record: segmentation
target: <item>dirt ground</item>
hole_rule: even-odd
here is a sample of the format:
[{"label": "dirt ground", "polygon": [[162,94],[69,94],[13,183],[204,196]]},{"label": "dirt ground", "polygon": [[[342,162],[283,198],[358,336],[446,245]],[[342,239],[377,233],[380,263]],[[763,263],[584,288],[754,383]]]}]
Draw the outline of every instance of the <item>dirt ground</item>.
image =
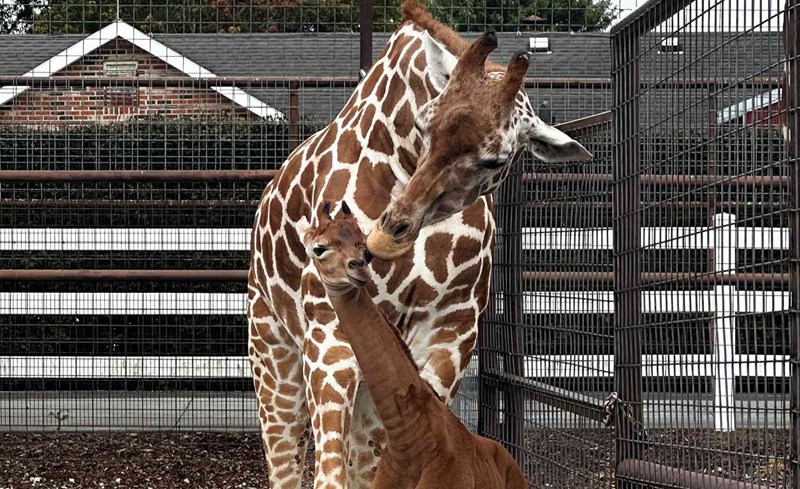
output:
[{"label": "dirt ground", "polygon": [[[711,475],[748,482],[767,488],[788,488],[790,483],[788,456],[790,452],[790,434],[788,430],[755,430],[741,429],[731,433],[720,433],[712,430],[684,429],[680,430],[651,430],[642,455],[643,460]],[[539,430],[527,432],[526,441],[529,455],[526,461],[526,476],[533,487],[599,489],[614,488],[614,429],[597,430]]]},{"label": "dirt ground", "polygon": [[[266,465],[259,433],[148,433],[126,434],[59,433],[55,434],[0,434],[0,489],[35,488],[49,489],[84,488],[121,489],[125,488],[158,489],[202,488],[215,489],[252,488],[263,489],[267,487]],[[303,488],[312,488],[313,452],[309,451]]]},{"label": "dirt ground", "polygon": [[[35,488],[49,489],[76,488],[120,489],[125,488],[177,489],[182,488],[267,488],[266,466],[258,433],[136,433],[80,433],[33,434],[0,434],[0,489]],[[790,440],[788,430],[740,431],[728,434],[697,430],[659,430],[650,432],[650,443],[643,456],[645,460],[778,488],[788,483],[786,458]],[[525,471],[532,488],[613,488],[614,431],[606,430],[533,430],[527,433]],[[309,450],[303,488],[311,488],[313,453]]]}]

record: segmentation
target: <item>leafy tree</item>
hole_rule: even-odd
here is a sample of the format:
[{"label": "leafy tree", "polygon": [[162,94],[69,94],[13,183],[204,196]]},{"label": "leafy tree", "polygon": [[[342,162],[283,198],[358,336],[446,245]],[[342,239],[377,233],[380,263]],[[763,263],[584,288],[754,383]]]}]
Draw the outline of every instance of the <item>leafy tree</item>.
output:
[{"label": "leafy tree", "polygon": [[[178,2],[168,2],[156,0],[127,0],[131,3],[120,2],[119,17],[134,24],[143,31],[155,33],[164,32],[213,32],[208,2],[202,1]],[[47,7],[33,17],[35,33],[60,34],[77,33],[88,34],[98,30],[117,18],[117,2],[113,0],[52,0]]]},{"label": "leafy tree", "polygon": [[533,13],[545,19],[542,23],[551,30],[572,31],[598,31],[609,27],[616,17],[616,8],[612,5],[611,0],[533,0],[530,7]]},{"label": "leafy tree", "polygon": [[[119,16],[146,32],[158,33],[263,32],[333,31],[346,32],[358,30],[360,0],[188,0],[177,2],[158,0],[121,0]],[[535,14],[544,19],[539,25],[539,29],[583,31],[600,30],[609,26],[616,15],[610,0],[426,0],[434,16],[459,31],[478,31],[490,25],[499,29],[517,29],[524,18]],[[38,33],[92,33],[117,18],[116,0],[18,0],[18,4],[48,3],[37,13],[28,8],[21,18],[32,19],[34,31]],[[393,30],[399,18],[399,0],[377,0],[374,5],[374,25],[377,30]],[[0,26],[17,18],[13,15],[0,10]]]},{"label": "leafy tree", "polygon": [[[616,9],[612,4],[612,0],[423,0],[435,17],[458,31],[480,31],[489,26],[494,27],[498,30],[516,30],[523,26],[522,20],[534,14],[544,19],[536,24],[534,28],[554,31],[595,31],[607,28],[616,17]],[[396,20],[397,3],[392,2],[381,8],[387,12],[382,18],[376,15],[376,23],[386,19],[386,28],[391,31]]]},{"label": "leafy tree", "polygon": [[42,6],[44,0],[17,0],[11,3],[0,2],[0,34],[24,34],[31,33],[33,28],[33,18],[36,10]]}]

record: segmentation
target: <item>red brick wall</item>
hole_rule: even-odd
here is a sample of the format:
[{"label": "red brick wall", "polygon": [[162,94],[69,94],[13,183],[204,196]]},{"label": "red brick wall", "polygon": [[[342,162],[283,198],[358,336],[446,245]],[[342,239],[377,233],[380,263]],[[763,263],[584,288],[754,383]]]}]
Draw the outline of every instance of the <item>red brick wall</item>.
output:
[{"label": "red brick wall", "polygon": [[766,107],[754,110],[745,114],[745,121],[747,125],[771,125],[775,127],[779,127],[785,123],[785,110],[783,110],[783,103],[778,102]]},{"label": "red brick wall", "polygon": [[[136,117],[157,116],[189,116],[223,114],[234,114],[240,117],[258,117],[237,104],[211,90],[189,87],[147,87],[140,83],[139,87],[66,87],[56,90],[31,89],[0,106],[0,122],[12,122],[25,125],[50,125],[74,121],[113,122]],[[126,41],[118,39],[109,43],[53,75],[53,78],[68,76],[104,76],[103,61],[119,59],[138,61],[137,76],[150,78],[165,77],[186,77],[184,74]]]}]

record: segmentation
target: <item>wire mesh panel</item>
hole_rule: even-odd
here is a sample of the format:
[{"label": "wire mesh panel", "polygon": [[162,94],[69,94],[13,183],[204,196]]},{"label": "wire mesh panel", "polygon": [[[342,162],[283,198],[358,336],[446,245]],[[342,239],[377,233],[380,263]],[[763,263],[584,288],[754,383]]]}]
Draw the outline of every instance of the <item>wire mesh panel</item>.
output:
[{"label": "wire mesh panel", "polygon": [[119,2],[67,2],[5,2],[0,9],[5,34],[0,37],[0,167],[0,432],[0,487],[77,487],[242,487],[268,483],[247,354],[246,277],[253,217],[261,192],[292,149],[335,117],[358,82],[360,39],[351,27],[359,22],[357,8],[346,15],[315,3],[278,14],[235,2],[223,7],[215,2]]},{"label": "wire mesh panel", "polygon": [[561,126],[595,155],[589,163],[548,165],[531,161],[521,164],[504,185],[496,202],[497,238],[493,276],[493,300],[481,330],[481,426],[486,433],[506,442],[525,469],[526,476],[533,487],[607,487],[612,481],[613,432],[602,423],[606,413],[603,403],[613,381],[607,358],[613,351],[612,301],[607,297],[611,289],[610,190],[607,177],[610,170],[611,134],[609,113]]},{"label": "wire mesh panel", "polygon": [[[331,121],[346,102],[371,58],[378,57],[399,20],[399,1],[372,4],[372,30],[362,20],[362,1],[21,1],[0,4],[0,299],[0,486],[74,487],[254,487],[267,483],[246,348],[245,285],[251,222],[261,193],[291,150]],[[609,27],[627,1],[465,2],[431,2],[431,13],[473,41],[487,26],[497,28],[500,47],[491,57],[503,65],[519,49],[532,52],[526,90],[538,115],[584,144],[595,158],[586,164],[522,161],[496,197],[497,236],[491,305],[484,318],[480,341],[453,407],[469,429],[504,442],[519,460],[531,487],[609,487],[614,484],[614,421],[622,442],[651,443],[640,458],[668,465],[726,460],[758,470],[769,483],[780,483],[786,460],[788,313],[765,305],[788,294],[787,264],[787,216],[785,142],[775,130],[788,110],[778,102],[782,41],[766,28],[748,28],[745,34],[764,37],[698,35],[675,45],[648,37],[652,88],[630,99],[642,112],[641,130],[614,141]],[[644,250],[627,235],[630,263],[641,261],[643,286],[629,282],[628,298],[641,297],[646,313],[625,335],[639,339],[644,355],[619,362],[620,302],[613,287],[619,223],[634,215],[642,219]],[[735,417],[737,436],[743,423],[753,422],[765,439],[711,447],[706,422],[720,405]],[[734,359],[733,405],[717,404],[718,382],[718,329],[730,334],[733,317]],[[614,215],[612,185],[642,174],[642,208]],[[642,144],[641,169],[625,176],[612,166],[612,150],[635,141]],[[619,387],[620,367],[633,374],[644,361],[644,404]],[[747,306],[706,306],[720,287],[733,287]],[[646,310],[654,292],[674,302],[685,291],[685,311]],[[695,76],[716,79],[701,86],[670,85],[669,81]],[[685,247],[688,238],[652,229],[687,230],[700,244]],[[759,116],[738,103],[759,96]],[[757,472],[727,468],[722,469],[753,481]],[[664,184],[677,173],[689,183]],[[664,422],[641,439],[656,417]],[[728,11],[709,3],[704,10]]]},{"label": "wire mesh panel", "polygon": [[785,32],[796,30],[798,25],[784,24],[785,8],[777,3],[699,1],[695,2],[651,2],[616,28],[611,38],[614,52],[615,182],[615,270],[617,279],[615,368],[620,410],[636,419],[633,429],[621,424],[617,430],[617,476],[621,483],[686,487],[691,484],[754,487],[791,487],[790,326],[792,322],[789,271],[791,257],[789,171],[786,124],[788,114],[797,109],[787,105]]}]

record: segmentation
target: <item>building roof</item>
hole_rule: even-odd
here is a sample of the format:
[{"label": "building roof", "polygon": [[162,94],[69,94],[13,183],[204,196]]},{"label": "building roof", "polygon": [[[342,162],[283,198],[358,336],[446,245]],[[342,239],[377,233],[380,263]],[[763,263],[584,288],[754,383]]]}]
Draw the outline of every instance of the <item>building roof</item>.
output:
[{"label": "building roof", "polygon": [[781,89],[777,88],[727,107],[718,112],[717,123],[726,123],[740,118],[744,115],[755,110],[761,109],[781,102]]},{"label": "building roof", "polygon": [[[218,76],[273,77],[356,76],[359,72],[359,37],[357,33],[261,33],[257,34],[153,34],[153,39]],[[782,36],[780,32],[721,33],[681,33],[681,53],[659,53],[660,36],[654,34],[642,40],[642,76],[662,78],[684,70],[687,76],[722,77],[733,80],[753,76],[777,75],[782,51]],[[516,51],[529,48],[529,37],[548,37],[550,52],[532,54],[528,76],[552,78],[609,78],[611,74],[611,47],[609,35],[605,33],[499,32],[499,47],[490,57],[504,65]],[[82,39],[80,35],[47,36],[43,35],[0,35],[0,76],[19,76]],[[558,123],[611,109],[611,90],[587,87],[556,89],[542,86],[528,89],[534,108],[547,99]],[[300,90],[300,113],[330,120],[341,108],[353,90],[347,87],[331,89],[306,82]],[[289,106],[288,87],[266,88],[244,88],[248,94],[284,112]],[[378,57],[391,33],[374,33],[373,38],[373,58]],[[731,105],[757,94],[741,92],[736,100],[720,102],[719,106]],[[464,33],[464,37],[470,41],[478,37],[479,33]]]},{"label": "building roof", "polygon": [[[121,38],[168,64],[191,78],[200,79],[216,78],[217,75],[173,49],[147,35],[121,20],[117,20],[98,31],[87,36],[73,39],[73,43],[18,76],[23,77],[49,77],[115,39]],[[231,86],[219,86],[211,89],[261,117],[284,117],[281,113],[240,88]],[[7,85],[0,87],[0,104],[4,103],[29,89],[24,85]]]},{"label": "building roof", "polygon": [[[359,61],[359,38],[357,33],[264,33],[260,34],[154,34],[149,37],[220,76],[352,76],[357,74]],[[498,49],[490,56],[503,65],[515,51],[528,48],[528,37],[549,37],[550,53],[535,53],[531,65],[530,76],[608,77],[611,71],[610,39],[606,33],[500,32]],[[707,58],[706,67],[740,71],[751,74],[762,66],[765,59],[777,60],[782,48],[781,32],[712,33],[687,33],[680,36],[683,54],[669,54],[678,59],[699,59],[698,53],[707,53],[717,47],[724,47]],[[19,76],[83,39],[83,35],[0,35],[0,76]],[[390,33],[375,33],[373,37],[373,57],[377,57],[388,40]],[[650,49],[642,57],[651,66],[664,64],[663,54]],[[463,33],[467,40],[475,40],[479,33]],[[654,45],[652,39],[642,44]]]}]

